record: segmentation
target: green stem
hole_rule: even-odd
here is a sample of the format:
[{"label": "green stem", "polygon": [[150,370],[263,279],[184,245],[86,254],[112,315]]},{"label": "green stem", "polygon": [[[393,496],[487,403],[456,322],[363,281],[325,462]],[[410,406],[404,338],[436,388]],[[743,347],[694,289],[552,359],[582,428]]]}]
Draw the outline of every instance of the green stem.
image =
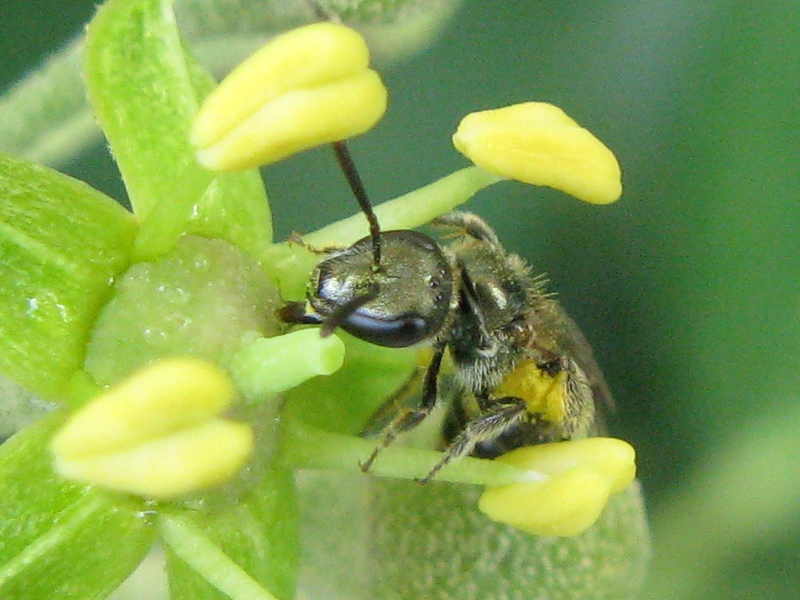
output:
[{"label": "green stem", "polygon": [[[423,225],[466,202],[479,191],[506,179],[473,166],[459,170],[421,188],[376,206],[375,211],[382,230],[412,229]],[[268,265],[268,269],[286,299],[302,298],[309,273],[320,257],[301,245],[284,243],[273,245],[262,259]],[[358,213],[304,236],[303,241],[311,248],[345,247],[368,235],[368,224],[362,212]]]},{"label": "green stem", "polygon": [[[376,206],[375,211],[382,230],[411,229],[427,224],[438,216],[451,210],[466,202],[479,191],[505,179],[474,166],[461,169],[434,182],[404,195]],[[334,245],[344,246],[349,245],[368,234],[367,222],[361,212],[304,236],[304,240],[309,246],[322,248]]]},{"label": "green stem", "polygon": [[[308,426],[293,419],[284,419],[281,429],[280,449],[276,460],[279,465],[291,469],[312,469],[360,472],[359,464],[365,460],[375,448],[376,442],[358,437],[322,431]],[[530,481],[545,478],[543,474],[515,467],[495,461],[466,457],[450,464],[436,476],[436,481],[445,482],[495,486]],[[396,445],[385,448],[369,472],[373,475],[391,478],[418,480],[426,476],[442,456],[440,452]]]},{"label": "green stem", "polygon": [[212,585],[233,600],[277,600],[275,596],[264,588],[237,564],[233,561],[196,526],[188,517],[165,513],[160,516],[159,523],[162,539],[178,557]]}]

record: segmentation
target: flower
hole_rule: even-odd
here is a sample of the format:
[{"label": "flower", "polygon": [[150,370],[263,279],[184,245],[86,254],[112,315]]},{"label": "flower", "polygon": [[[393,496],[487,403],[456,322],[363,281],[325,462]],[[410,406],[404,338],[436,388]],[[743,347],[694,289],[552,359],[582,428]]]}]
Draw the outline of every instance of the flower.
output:
[{"label": "flower", "polygon": [[478,166],[492,172],[534,185],[542,185],[561,190],[589,203],[606,204],[618,200],[622,191],[620,167],[612,152],[587,130],[581,127],[559,108],[551,104],[539,102],[529,102],[496,109],[473,113],[464,117],[452,139],[455,147]]},{"label": "flower", "polygon": [[[351,83],[352,72],[367,73],[368,54],[360,35],[342,26],[326,23],[301,28],[277,38],[239,67],[206,101],[193,127],[193,141],[199,148],[198,159],[210,168],[222,170],[268,163],[310,146],[339,139],[326,133],[339,117],[337,103],[319,92],[332,81]],[[533,185],[549,185],[591,203],[602,204],[616,200],[621,193],[620,170],[615,157],[600,141],[552,104],[532,102],[466,115],[453,138],[455,146],[484,170],[476,188],[458,189],[464,200],[477,190],[508,176]],[[494,519],[533,533],[569,536],[583,531],[597,520],[618,481],[630,482],[634,475],[632,448],[623,441],[600,437],[587,445],[582,441],[520,449],[498,460],[537,472],[542,461],[547,461],[541,479],[490,487],[481,499],[481,509]],[[563,416],[562,379],[543,376],[533,363],[517,377],[509,377],[497,391],[502,395],[537,397],[543,416],[556,421]],[[396,212],[392,203],[375,208],[385,228],[398,229],[419,226],[445,210],[440,194],[452,184],[443,181],[411,194],[415,212],[424,204],[443,207],[437,212],[426,211],[424,218],[404,213],[404,198],[393,201],[403,207]],[[366,220],[361,214],[307,236],[304,243],[319,247],[348,245],[365,234]],[[314,110],[314,119],[279,112],[270,107],[286,102],[302,88]],[[295,270],[302,260],[291,260],[307,249],[274,253],[276,271]],[[257,125],[259,112],[275,116],[276,121]],[[385,98],[376,105],[373,92],[357,91],[376,106],[385,106]],[[596,464],[588,460],[595,449],[606,459]],[[289,289],[304,288],[305,277]],[[345,55],[353,64],[352,69],[344,69]],[[338,61],[326,61],[337,52],[342,52]],[[260,138],[261,148],[255,139],[246,140],[245,135]],[[475,175],[459,174],[465,181]],[[324,54],[318,48],[331,46]]]},{"label": "flower", "polygon": [[276,37],[234,70],[206,100],[192,128],[191,139],[197,150],[198,161],[209,169],[221,171],[240,170],[274,162],[305,149],[359,135],[372,128],[386,110],[387,92],[378,74],[368,68],[369,54],[365,41],[355,30],[333,23],[318,23],[296,29]]},{"label": "flower", "polygon": [[[108,0],[88,29],[84,78],[96,114],[123,175],[134,215],[107,197],[63,175],[0,155],[0,190],[8,200],[0,209],[0,252],[16,283],[0,292],[0,323],[11,323],[14,335],[0,336],[4,372],[63,406],[0,446],[0,552],[6,577],[0,577],[0,596],[17,597],[35,587],[39,597],[53,597],[67,588],[79,597],[104,597],[137,566],[155,540],[168,549],[167,573],[177,588],[214,590],[238,598],[293,597],[300,552],[298,493],[293,470],[309,467],[355,471],[371,443],[352,434],[365,420],[358,408],[386,398],[410,372],[410,355],[348,340],[345,367],[321,383],[293,387],[311,376],[335,372],[343,361],[343,341],[311,330],[282,335],[274,316],[275,304],[295,291],[282,279],[285,271],[307,281],[309,262],[291,260],[308,249],[272,243],[269,208],[258,172],[219,174],[200,167],[188,138],[199,98],[213,85],[185,50],[167,0]],[[278,37],[264,62],[285,88],[263,87],[275,96],[260,97],[261,82],[243,78],[220,87],[219,105],[195,126],[195,140],[215,168],[230,169],[271,160],[314,144],[354,135],[377,120],[385,107],[385,89],[368,65],[359,36],[328,23]],[[383,227],[413,228],[467,200],[499,177],[472,166],[378,208]],[[526,484],[533,477],[528,467],[467,458],[459,463],[471,483]],[[436,522],[467,514],[466,544],[492,526],[464,502],[438,504],[442,485],[423,488],[433,502],[404,502],[411,511],[436,506]],[[387,462],[387,476],[416,478],[439,453],[422,450],[416,466],[414,449],[395,447],[396,463]],[[327,35],[353,52],[326,63],[327,54],[299,56]],[[359,521],[345,532],[362,536],[364,494],[334,510],[347,513]],[[356,229],[340,223],[316,233],[347,244]],[[220,492],[208,489],[233,477],[245,464],[253,477]],[[571,472],[611,481],[605,471],[582,459]],[[497,528],[523,539],[520,556],[532,557],[533,538],[509,528]],[[559,466],[549,476],[559,497],[569,482]],[[249,134],[282,133],[263,150]],[[441,564],[450,563],[451,536],[436,536],[449,547],[435,555]],[[429,530],[401,521],[414,543]],[[369,106],[361,113],[344,91],[352,91]],[[398,514],[383,507],[369,516],[373,522]],[[600,501],[576,502],[577,507],[596,512]],[[369,576],[387,582],[370,557]],[[239,398],[235,409],[242,423],[222,416]],[[320,538],[327,560],[334,539]],[[317,503],[329,522],[331,503]],[[203,490],[191,503],[181,496]],[[389,500],[403,502],[403,496],[392,492]],[[524,514],[520,526],[532,530]],[[395,544],[380,545],[395,554]],[[357,474],[359,483],[375,481]]]}]

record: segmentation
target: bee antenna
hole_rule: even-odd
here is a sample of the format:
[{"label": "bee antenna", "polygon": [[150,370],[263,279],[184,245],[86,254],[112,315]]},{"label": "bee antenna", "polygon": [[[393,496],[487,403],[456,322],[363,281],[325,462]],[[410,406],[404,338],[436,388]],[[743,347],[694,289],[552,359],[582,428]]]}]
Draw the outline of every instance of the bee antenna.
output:
[{"label": "bee antenna", "polygon": [[368,222],[373,251],[373,267],[376,271],[380,267],[381,259],[381,233],[379,223],[360,177],[345,141],[339,141],[332,144],[335,153],[340,166],[358,203]]}]

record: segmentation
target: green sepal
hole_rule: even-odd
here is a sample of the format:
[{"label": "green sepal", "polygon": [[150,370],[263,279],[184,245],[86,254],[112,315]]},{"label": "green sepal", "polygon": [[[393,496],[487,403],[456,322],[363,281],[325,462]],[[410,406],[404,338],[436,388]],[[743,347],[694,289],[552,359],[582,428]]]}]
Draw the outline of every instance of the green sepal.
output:
[{"label": "green sepal", "polygon": [[49,400],[63,400],[65,385],[82,364],[89,330],[99,310],[110,297],[112,279],[127,266],[137,228],[135,218],[113,200],[81,182],[54,171],[0,154],[0,262],[3,282],[0,286],[0,371],[35,393]]},{"label": "green sepal", "polygon": [[[171,600],[229,600],[233,598],[252,598],[251,589],[257,583],[266,592],[282,600],[295,597],[296,574],[299,561],[299,518],[293,476],[289,471],[268,470],[258,474],[260,481],[237,499],[222,496],[204,498],[202,509],[195,510],[188,508],[171,510],[163,515],[162,530],[166,552]],[[229,586],[224,593],[220,587]]]},{"label": "green sepal", "polygon": [[90,99],[121,171],[133,209],[142,222],[135,249],[137,260],[152,258],[167,252],[183,234],[189,232],[225,239],[258,258],[271,242],[271,216],[259,174],[255,171],[233,174],[215,174],[201,167],[189,142],[190,127],[202,99],[213,88],[214,82],[185,51],[177,29],[170,0],[112,0],[102,7],[88,28],[85,55],[85,76]]},{"label": "green sepal", "polygon": [[66,412],[57,412],[25,429],[0,446],[0,599],[34,599],[85,600],[89,598],[102,598],[112,591],[133,571],[149,550],[157,530],[149,520],[147,507],[143,501],[111,494],[89,487],[69,484],[53,473],[47,443],[54,430],[63,422]]}]

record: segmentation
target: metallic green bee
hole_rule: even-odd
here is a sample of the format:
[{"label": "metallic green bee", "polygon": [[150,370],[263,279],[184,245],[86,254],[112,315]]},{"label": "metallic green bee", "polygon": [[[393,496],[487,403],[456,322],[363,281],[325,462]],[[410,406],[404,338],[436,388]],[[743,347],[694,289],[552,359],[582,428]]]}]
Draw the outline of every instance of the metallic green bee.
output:
[{"label": "metallic green bee", "polygon": [[589,435],[594,429],[596,404],[611,404],[611,397],[601,372],[581,331],[544,287],[543,278],[533,276],[521,258],[504,250],[495,232],[477,215],[455,212],[440,217],[432,224],[455,229],[459,239],[445,247],[426,234],[410,230],[381,231],[365,196],[359,202],[372,225],[371,235],[344,249],[334,251],[318,264],[308,285],[306,301],[287,304],[280,314],[287,323],[322,324],[324,334],[340,328],[367,342],[392,348],[424,343],[431,344],[431,358],[423,372],[418,404],[399,408],[382,430],[378,447],[362,465],[364,471],[397,436],[418,426],[440,401],[440,384],[446,354],[452,366],[452,399],[443,430],[444,446],[442,460],[420,481],[427,482],[448,462],[462,456],[496,457],[517,447]]}]

